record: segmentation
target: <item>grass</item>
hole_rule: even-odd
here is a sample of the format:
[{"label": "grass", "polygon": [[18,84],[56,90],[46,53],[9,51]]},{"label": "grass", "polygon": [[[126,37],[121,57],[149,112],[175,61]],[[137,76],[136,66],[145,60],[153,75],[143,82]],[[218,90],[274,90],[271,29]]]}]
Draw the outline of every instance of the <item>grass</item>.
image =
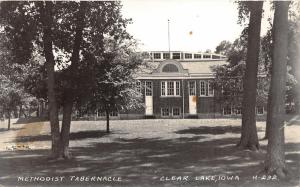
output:
[{"label": "grass", "polygon": [[[299,186],[300,137],[300,123],[296,120],[286,126],[286,160],[291,172],[291,178],[285,181],[256,179],[255,176],[262,177],[259,173],[263,167],[263,163],[266,152],[266,140],[260,141],[261,151],[255,152],[237,150],[235,146],[239,139],[241,121],[237,119],[192,119],[176,120],[166,119],[162,120],[154,119],[150,120],[133,120],[111,121],[111,134],[105,134],[105,121],[73,121],[71,128],[70,145],[73,158],[69,160],[48,161],[47,157],[50,147],[49,122],[16,123],[12,125],[12,131],[1,131],[0,150],[0,184],[4,185],[19,186],[25,185],[34,186],[38,185],[43,186],[155,186]],[[18,181],[18,177],[27,177],[25,176],[50,177],[64,177],[64,181],[34,182]],[[122,181],[85,181],[73,181],[77,178],[71,176],[85,176],[86,180],[94,176],[121,177]],[[259,139],[264,137],[265,122],[261,121],[257,124]],[[6,149],[17,145],[16,149]],[[236,180],[229,180],[232,175]],[[25,147],[31,149],[21,149]]]}]

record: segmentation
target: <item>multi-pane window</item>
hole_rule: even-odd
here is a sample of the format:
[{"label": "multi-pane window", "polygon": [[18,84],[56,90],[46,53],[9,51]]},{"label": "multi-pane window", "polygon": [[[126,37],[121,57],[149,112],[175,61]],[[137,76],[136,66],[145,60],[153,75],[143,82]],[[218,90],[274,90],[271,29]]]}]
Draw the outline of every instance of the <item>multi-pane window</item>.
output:
[{"label": "multi-pane window", "polygon": [[175,95],[178,95],[176,96],[180,95],[180,85],[179,81],[176,81],[175,84]]},{"label": "multi-pane window", "polygon": [[195,96],[196,94],[196,81],[189,81],[189,95],[191,96]]},{"label": "multi-pane window", "polygon": [[161,108],[161,115],[164,116],[169,116],[170,114],[169,108],[165,107],[167,108]]},{"label": "multi-pane window", "polygon": [[180,53],[173,53],[173,57],[172,55],[173,59],[180,59]]},{"label": "multi-pane window", "polygon": [[161,53],[154,53],[154,59],[161,59]]},{"label": "multi-pane window", "polygon": [[213,87],[211,83],[211,81],[209,81],[207,82],[208,86],[208,96],[213,96],[214,94]]},{"label": "multi-pane window", "polygon": [[201,54],[194,54],[194,59],[201,59]]},{"label": "multi-pane window", "polygon": [[200,81],[200,96],[205,96],[206,94],[206,88],[205,81]]},{"label": "multi-pane window", "polygon": [[211,55],[203,55],[203,58],[207,58],[205,59],[211,58]]},{"label": "multi-pane window", "polygon": [[163,53],[163,59],[170,59],[170,53]]},{"label": "multi-pane window", "polygon": [[213,88],[211,82],[206,80],[202,80],[201,82],[200,80],[200,96],[213,96],[214,94]]},{"label": "multi-pane window", "polygon": [[146,81],[145,84],[145,95],[148,96],[152,96],[152,82],[150,81]]},{"label": "multi-pane window", "polygon": [[212,55],[212,59],[220,59],[220,56],[214,55]]},{"label": "multi-pane window", "polygon": [[167,95],[174,95],[174,82],[167,82]]},{"label": "multi-pane window", "polygon": [[141,93],[141,82],[140,81],[136,81],[136,91],[139,93]]},{"label": "multi-pane window", "polygon": [[259,116],[260,115],[264,114],[264,107],[262,106],[257,106],[256,108],[256,112]]},{"label": "multi-pane window", "polygon": [[185,53],[185,59],[192,59],[192,54],[190,53]]},{"label": "multi-pane window", "polygon": [[176,107],[174,108],[172,108],[172,115],[175,116],[179,116],[180,114],[180,108]]},{"label": "multi-pane window", "polygon": [[166,87],[165,82],[162,82],[161,85],[161,95],[164,96],[166,95]]},{"label": "multi-pane window", "polygon": [[178,81],[162,81],[161,84],[161,95],[164,96],[179,96],[180,94],[180,82]]}]

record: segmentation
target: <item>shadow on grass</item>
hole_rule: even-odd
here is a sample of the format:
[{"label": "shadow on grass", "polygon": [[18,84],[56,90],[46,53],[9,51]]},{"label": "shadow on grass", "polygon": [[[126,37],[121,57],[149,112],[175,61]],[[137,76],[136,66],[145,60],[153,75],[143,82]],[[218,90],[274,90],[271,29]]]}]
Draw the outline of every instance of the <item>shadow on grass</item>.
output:
[{"label": "shadow on grass", "polygon": [[241,131],[241,127],[237,126],[216,126],[212,127],[204,126],[200,126],[202,127],[198,127],[181,130],[175,132],[175,133],[180,134],[212,134],[217,135],[217,134],[234,133],[240,133]]},{"label": "shadow on grass", "polygon": [[28,123],[43,122],[47,121],[49,120],[44,117],[29,117],[27,118],[18,118],[18,120],[13,124],[23,124]]},{"label": "shadow on grass", "polygon": [[0,132],[11,131],[17,131],[22,129],[24,128],[12,128],[9,130],[6,128],[0,128]]},{"label": "shadow on grass", "polygon": [[[70,133],[70,140],[80,140],[88,138],[98,138],[102,137],[106,135],[109,135],[104,131],[95,130],[91,131],[86,131],[74,132]],[[51,135],[40,135],[36,136],[18,136],[14,141],[19,143],[21,142],[25,142],[42,141],[50,141],[51,139]]]},{"label": "shadow on grass", "polygon": [[[219,182],[209,181],[196,181],[192,179],[196,176],[210,175],[219,175],[238,176],[242,179],[239,181],[224,181],[235,186],[241,186],[246,183],[253,182],[252,177],[258,171],[262,168],[263,157],[251,157],[248,151],[240,151],[236,149],[235,145],[239,138],[208,139],[207,141],[196,142],[195,140],[199,140],[205,138],[205,136],[182,137],[171,139],[149,138],[121,138],[113,139],[108,135],[108,139],[113,140],[106,142],[91,143],[87,146],[70,148],[74,159],[66,160],[50,161],[45,157],[49,152],[46,150],[38,150],[7,152],[0,152],[0,163],[1,167],[0,174],[0,184],[19,185],[23,185],[27,182],[17,182],[17,176],[65,176],[66,180],[59,183],[44,183],[56,186],[74,185],[87,186],[93,185],[98,186],[198,186],[218,186]],[[123,182],[75,182],[69,180],[68,176],[119,176],[123,178]],[[294,152],[299,150],[300,144],[286,144],[286,152],[292,152],[286,155],[289,160],[288,164],[291,168],[293,173],[299,174],[299,154]],[[187,182],[181,181],[173,181],[163,182],[159,180],[163,176],[189,176],[191,180]],[[78,132],[76,137],[94,137],[105,136],[104,132],[95,131]],[[278,180],[261,186],[284,186]],[[41,183],[32,182],[31,185],[37,184],[41,185]]]}]

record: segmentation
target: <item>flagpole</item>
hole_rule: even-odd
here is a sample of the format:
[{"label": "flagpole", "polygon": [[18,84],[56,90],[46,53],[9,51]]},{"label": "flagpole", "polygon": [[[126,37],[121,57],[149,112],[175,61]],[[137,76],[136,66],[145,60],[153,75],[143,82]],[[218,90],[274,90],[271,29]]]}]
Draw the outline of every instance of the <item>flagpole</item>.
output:
[{"label": "flagpole", "polygon": [[169,25],[170,21],[168,18],[168,42],[169,56],[170,54],[169,58],[171,58],[170,47],[170,30]]}]

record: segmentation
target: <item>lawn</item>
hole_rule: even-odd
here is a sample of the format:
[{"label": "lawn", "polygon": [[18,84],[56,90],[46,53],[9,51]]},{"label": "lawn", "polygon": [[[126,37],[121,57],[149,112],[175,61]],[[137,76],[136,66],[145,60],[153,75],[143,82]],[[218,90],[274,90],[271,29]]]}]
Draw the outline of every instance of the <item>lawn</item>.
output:
[{"label": "lawn", "polygon": [[[20,186],[24,185],[35,186],[107,186],[299,186],[300,166],[300,126],[299,119],[293,120],[287,124],[285,129],[286,143],[286,160],[292,176],[287,180],[279,180],[274,176],[265,177],[260,173],[266,152],[266,140],[260,140],[261,149],[257,152],[252,152],[245,150],[237,150],[235,145],[239,141],[241,120],[237,119],[182,119],[178,120],[164,119],[152,119],[150,120],[121,120],[111,121],[111,134],[105,134],[105,121],[73,121],[71,128],[71,139],[70,143],[72,159],[51,161],[47,157],[50,147],[49,122],[36,122],[28,123],[16,121],[9,132],[5,130],[6,124],[0,122],[0,185]],[[257,122],[259,139],[264,137],[265,122]]]}]

